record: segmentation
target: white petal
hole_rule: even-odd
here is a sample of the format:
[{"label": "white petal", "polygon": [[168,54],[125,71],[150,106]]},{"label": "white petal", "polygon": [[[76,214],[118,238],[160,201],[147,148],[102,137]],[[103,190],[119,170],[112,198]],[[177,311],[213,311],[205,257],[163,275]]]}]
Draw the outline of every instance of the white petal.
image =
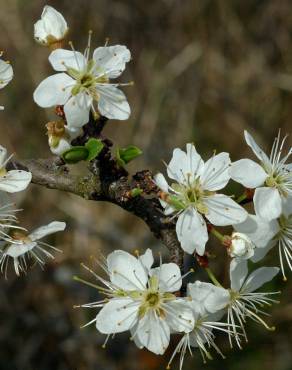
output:
[{"label": "white petal", "polygon": [[58,73],[47,78],[41,82],[34,92],[33,97],[35,102],[41,107],[46,108],[51,107],[57,105],[64,105],[69,98],[71,94],[71,86],[73,87],[75,81],[71,77],[64,73]]},{"label": "white petal", "polygon": [[230,264],[230,273],[231,289],[235,290],[235,291],[239,292],[247,276],[248,272],[247,262],[248,261],[244,260],[239,261],[235,259],[233,259]]},{"label": "white petal", "polygon": [[281,197],[278,190],[275,188],[265,187],[255,189],[254,200],[254,205],[256,214],[261,218],[268,221],[278,218],[281,214],[282,210],[282,202]]},{"label": "white petal", "polygon": [[287,218],[292,214],[292,198],[291,196],[287,197],[289,198],[283,199],[282,207],[282,211],[283,215]]},{"label": "white petal", "polygon": [[137,324],[130,329],[131,334],[131,338],[134,342],[136,346],[140,349],[143,349],[144,347],[142,343],[140,341],[137,335],[135,335],[136,333],[136,329],[137,331],[138,324]]},{"label": "white petal", "polygon": [[139,260],[145,268],[147,272],[148,274],[148,272],[151,268],[154,262],[153,254],[151,250],[151,249],[148,248],[144,254],[140,256],[139,255]]},{"label": "white petal", "polygon": [[69,129],[79,128],[86,124],[89,120],[90,106],[92,100],[91,97],[83,93],[71,97],[65,105],[64,107],[64,111]]},{"label": "white petal", "polygon": [[46,236],[56,232],[62,231],[65,229],[66,225],[66,223],[65,222],[61,222],[55,221],[48,224],[49,225],[42,226],[36,229],[32,232],[31,232],[29,236],[32,241],[35,241],[41,239]]},{"label": "white petal", "polygon": [[166,303],[167,308],[166,309],[168,313],[166,317],[167,324],[169,325],[172,331],[176,332],[187,333],[193,330],[194,324],[194,316],[192,310],[185,300],[181,299],[177,299],[177,300]]},{"label": "white petal", "polygon": [[167,167],[167,173],[168,177],[177,181],[178,182],[183,184],[187,182],[187,177],[188,169],[187,162],[188,164],[187,157],[187,156],[185,152],[178,148],[177,148],[173,150],[173,155],[171,160]]},{"label": "white petal", "polygon": [[161,173],[159,173],[154,176],[154,181],[157,186],[163,191],[167,193],[168,191],[168,184],[163,174]]},{"label": "white petal", "polygon": [[244,133],[245,138],[246,142],[251,149],[252,149],[254,153],[260,161],[266,163],[270,163],[269,159],[262,149],[259,147],[251,135],[245,130]]},{"label": "white petal", "polygon": [[197,152],[194,145],[190,143],[188,143],[187,145],[186,143],[187,163],[186,162],[187,169],[187,173],[191,174],[191,176],[190,180],[193,181],[198,175],[201,171],[204,165],[204,163],[201,157]]},{"label": "white petal", "polygon": [[192,182],[196,178],[200,172],[203,165],[203,162],[200,156],[197,152],[194,145],[188,143],[186,146],[186,152],[185,152],[178,148],[174,149],[172,159],[167,167],[167,171],[168,177],[175,180],[180,183],[184,184],[188,184],[188,182]]},{"label": "white petal", "polygon": [[178,218],[176,225],[176,231],[179,242],[180,241],[182,249],[186,252],[190,254],[194,253],[196,251],[199,255],[203,255],[205,250],[205,245],[208,240],[208,236],[207,227],[205,222],[203,218],[195,209],[191,208],[184,211]]},{"label": "white petal", "polygon": [[120,288],[126,290],[141,290],[145,289],[148,278],[146,273],[144,267],[140,261],[132,255],[124,251],[120,250],[117,250],[108,255],[107,260],[107,264],[110,275],[111,282],[116,285]]},{"label": "white petal", "polygon": [[57,10],[50,6],[46,5],[43,10],[41,17],[41,20],[37,21],[34,26],[34,36],[37,41],[46,44],[48,36],[54,37],[58,40],[62,39],[65,35],[68,29],[67,24],[62,14],[57,11]]},{"label": "white petal", "polygon": [[156,316],[152,311],[148,311],[150,312],[144,316],[139,322],[137,332],[138,339],[142,345],[152,352],[156,354],[163,354],[168,346],[170,338],[170,330],[165,320],[160,317]]},{"label": "white petal", "polygon": [[9,256],[13,258],[17,258],[24,255],[25,254],[29,251],[30,251],[38,244],[34,242],[29,242],[31,243],[13,244],[11,244],[4,252],[4,254]]},{"label": "white petal", "polygon": [[129,118],[131,111],[130,107],[128,103],[125,95],[122,91],[115,87],[110,85],[104,86],[97,86],[96,89],[100,97],[98,103],[98,109],[101,114],[102,115],[110,119],[125,120]]},{"label": "white petal", "polygon": [[13,70],[12,66],[8,63],[0,59],[0,89],[4,88],[12,79],[13,77]]},{"label": "white petal", "polygon": [[12,193],[21,191],[27,188],[27,187],[31,181],[33,175],[29,172],[20,170],[12,170],[8,172],[7,173],[7,174],[1,177],[0,178],[0,190]]},{"label": "white petal", "polygon": [[230,178],[229,171],[229,167],[231,163],[230,158],[228,153],[223,152],[219,154],[212,157],[205,163],[201,173],[200,179],[203,189],[211,191],[215,191],[224,188],[227,184]]},{"label": "white petal", "polygon": [[195,281],[197,282],[188,284],[188,294],[191,296],[192,300],[191,304],[194,309],[198,311],[201,316],[207,313],[214,313],[226,307],[226,306],[229,301],[229,294],[227,290],[223,288],[214,285],[210,283],[201,282],[199,281]]},{"label": "white petal", "polygon": [[280,269],[276,267],[262,267],[252,272],[247,279],[242,287],[242,291],[247,292],[252,292],[256,290],[260,287],[267,282],[268,282],[274,278],[278,273]]},{"label": "white petal", "polygon": [[181,287],[182,283],[181,274],[180,270],[177,264],[173,263],[166,263],[168,264],[163,264],[159,267],[151,269],[150,274],[151,276],[156,275],[159,279],[159,290],[162,292],[173,292],[178,291]]},{"label": "white petal", "polygon": [[204,201],[208,209],[208,213],[206,215],[207,219],[214,225],[219,226],[225,226],[240,223],[246,219],[248,214],[244,208],[239,205],[229,197],[225,195],[221,194],[217,194],[207,197]]},{"label": "white petal", "polygon": [[276,242],[275,240],[271,240],[265,247],[257,248],[255,250],[254,256],[251,258],[252,262],[256,263],[263,259],[270,250],[275,246]]},{"label": "white petal", "polygon": [[278,222],[275,220],[270,221],[266,221],[260,218],[255,215],[248,215],[247,219],[242,223],[234,225],[234,229],[240,232],[244,233],[250,238],[257,248],[264,248],[271,239],[276,235],[280,228]]},{"label": "white petal", "polygon": [[110,334],[119,333],[128,330],[136,323],[138,314],[139,303],[135,302],[131,299],[127,298],[123,298],[119,299],[113,299],[108,302],[100,311],[97,316],[96,321],[96,327],[101,333],[106,334]]},{"label": "white petal", "polygon": [[118,45],[113,46],[105,47],[100,47],[94,50],[93,56],[93,60],[95,61],[97,65],[95,73],[97,76],[104,72],[109,78],[115,78],[119,76],[124,71],[126,63],[130,61],[131,57],[130,51],[128,50],[126,46]]},{"label": "white petal", "polygon": [[263,185],[268,175],[260,165],[253,161],[249,159],[242,159],[233,163],[230,169],[230,175],[233,180],[239,183],[248,188],[255,188],[259,186]]},{"label": "white petal", "polygon": [[161,199],[159,199],[159,201],[161,205],[164,209],[164,214],[167,216],[173,214],[176,210],[175,208],[166,202]]},{"label": "white petal", "polygon": [[57,49],[53,51],[52,51],[49,57],[49,60],[53,68],[57,71],[65,71],[69,68],[72,68],[78,71],[83,71],[85,68],[87,63],[85,58],[82,53],[78,52],[79,51],[74,51],[63,49]]}]

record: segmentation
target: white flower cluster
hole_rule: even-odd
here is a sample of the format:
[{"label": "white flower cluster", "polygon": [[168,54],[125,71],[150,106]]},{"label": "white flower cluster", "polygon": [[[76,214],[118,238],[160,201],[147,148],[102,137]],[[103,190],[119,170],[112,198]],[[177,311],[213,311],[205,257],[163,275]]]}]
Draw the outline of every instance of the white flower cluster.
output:
[{"label": "white flower cluster", "polygon": [[126,120],[130,114],[130,108],[125,95],[119,88],[133,83],[124,83],[110,82],[122,74],[131,58],[130,50],[121,45],[97,47],[91,56],[91,31],[89,35],[88,44],[83,54],[75,50],[72,43],[70,43],[72,50],[62,49],[59,44],[64,38],[68,30],[67,24],[62,15],[50,6],[45,6],[42,17],[35,25],[35,39],[45,45],[55,44],[54,49],[49,56],[49,61],[54,70],[58,72],[42,81],[35,91],[33,96],[36,103],[41,107],[45,108],[61,106],[64,113],[65,122],[57,124],[62,126],[61,130],[48,130],[50,148],[54,154],[61,154],[70,147],[71,141],[80,134],[80,129],[89,121],[90,111],[96,119],[101,115],[109,119]]},{"label": "white flower cluster", "polygon": [[43,237],[58,231],[64,230],[66,226],[64,222],[53,222],[45,226],[40,227],[29,234],[25,228],[18,226],[18,220],[15,214],[21,210],[15,209],[14,205],[9,199],[7,193],[14,193],[25,190],[31,181],[32,175],[30,172],[21,170],[6,170],[6,165],[12,156],[7,157],[7,151],[4,147],[0,146],[0,264],[1,272],[7,276],[8,261],[12,259],[16,274],[19,275],[21,271],[25,272],[27,268],[27,259],[32,258],[42,266],[44,265],[44,257],[53,258],[53,255],[44,248],[57,249],[52,246],[40,241]]},{"label": "white flower cluster", "polygon": [[[44,257],[48,257],[53,258],[53,255],[44,248],[57,249],[50,245],[39,241],[43,237],[52,233],[65,229],[65,223],[61,222],[53,222],[34,231],[30,234],[22,227],[18,226],[18,220],[15,214],[20,210],[15,208],[13,203],[9,199],[7,193],[14,193],[22,191],[26,189],[31,181],[33,175],[28,171],[12,169],[7,171],[6,166],[13,155],[7,156],[7,149],[0,145],[0,264],[1,272],[7,276],[8,261],[12,259],[16,274],[19,275],[21,271],[25,272],[27,268],[27,258],[32,258],[42,266],[44,263]],[[13,77],[13,70],[10,64],[0,59],[0,88],[4,87],[10,82]],[[0,110],[4,109],[2,106]]]},{"label": "white flower cluster", "polygon": [[[260,160],[260,165],[248,159],[242,159],[232,163],[227,153],[221,153],[213,156],[205,163],[192,144],[186,144],[186,153],[178,148],[173,151],[173,156],[167,167],[168,177],[173,181],[170,186],[161,172],[155,176],[155,183],[161,189],[160,201],[166,215],[171,215],[176,221],[176,232],[182,248],[187,253],[196,253],[203,257],[210,232],[219,238],[226,247],[230,256],[237,259],[251,259],[257,263],[272,247],[277,245],[279,250],[281,270],[285,279],[283,258],[285,257],[288,265],[292,271],[292,192],[292,167],[288,160],[292,152],[292,147],[283,155],[284,145],[286,137],[281,141],[279,134],[275,140],[269,158],[259,147],[249,133],[245,131],[244,135],[247,143]],[[251,215],[237,202],[229,196],[216,193],[227,185],[230,179],[238,182],[254,192],[253,200],[255,215]],[[229,226],[233,226],[235,230],[230,237],[221,235],[213,226]],[[247,196],[243,195],[242,200]]]},{"label": "white flower cluster", "polygon": [[[180,352],[180,370],[187,350],[192,353],[192,348],[198,348],[204,360],[212,358],[210,352],[212,348],[223,357],[222,353],[215,343],[215,332],[220,331],[228,335],[231,347],[234,340],[241,349],[242,339],[248,340],[244,326],[248,317],[270,329],[261,316],[263,306],[277,301],[269,297],[277,293],[254,292],[265,283],[269,281],[278,273],[279,269],[274,267],[263,267],[256,270],[248,276],[247,263],[246,259],[240,262],[233,260],[230,266],[230,276],[231,284],[229,289],[225,289],[221,286],[199,281],[187,284],[187,296],[182,298],[175,294],[182,286],[182,276],[177,265],[173,263],[161,264],[153,269],[154,258],[149,248],[144,255],[136,257],[122,250],[116,250],[103,259],[97,261],[104,272],[107,274],[107,278],[100,276],[86,266],[83,266],[92,273],[97,282],[96,287],[100,294],[104,296],[101,300],[91,303],[81,305],[81,307],[101,309],[96,317],[84,326],[95,323],[97,330],[106,335],[105,345],[110,337],[122,332],[129,331],[130,337],[139,348],[145,348],[158,355],[164,354],[169,344],[171,334],[181,334],[182,337],[170,360],[169,366],[177,352]],[[81,279],[76,278],[76,280],[89,283]],[[222,320],[226,315],[228,320]],[[95,285],[89,282],[90,287]]]},{"label": "white flower cluster", "polygon": [[[263,307],[277,301],[273,297],[277,292],[257,292],[258,288],[275,277],[280,269],[276,267],[260,267],[248,273],[248,261],[259,262],[273,246],[278,248],[282,274],[285,280],[285,260],[292,271],[292,167],[289,161],[292,147],[284,154],[284,147],[287,137],[281,140],[280,133],[275,140],[270,155],[265,154],[249,133],[244,132],[245,140],[258,159],[259,163],[244,158],[232,163],[228,153],[219,153],[204,161],[193,144],[186,144],[186,151],[176,148],[167,167],[168,182],[162,173],[155,175],[153,188],[157,187],[161,206],[169,224],[175,222],[176,235],[183,251],[196,257],[209,276],[211,282],[194,281],[183,288],[183,278],[192,271],[182,276],[179,266],[174,263],[160,263],[158,267],[153,267],[154,261],[153,254],[149,249],[142,255],[134,256],[118,249],[97,262],[107,276],[103,277],[84,265],[97,281],[96,285],[76,277],[76,279],[95,287],[105,297],[95,302],[81,305],[81,307],[100,308],[97,316],[85,326],[94,322],[98,331],[106,335],[105,343],[117,333],[128,331],[138,348],[145,348],[158,355],[164,354],[169,344],[171,334],[179,334],[181,338],[169,362],[168,367],[179,352],[181,370],[186,352],[198,348],[204,360],[211,358],[211,349],[224,357],[215,340],[217,331],[227,334],[231,348],[234,343],[241,349],[243,340],[248,341],[245,325],[248,318],[273,331],[263,319]],[[111,81],[122,75],[132,55],[126,46],[121,45],[97,47],[91,55],[91,31],[84,53],[75,50],[71,42],[71,50],[62,49],[69,28],[61,13],[46,5],[40,19],[35,24],[34,35],[36,40],[51,49],[48,60],[56,73],[42,81],[33,93],[34,101],[43,108],[54,107],[61,120],[47,123],[49,147],[54,154],[61,155],[72,147],[72,141],[80,135],[85,125],[102,116],[108,119],[127,120],[131,111],[125,95],[118,87],[128,85]],[[12,259],[16,275],[26,271],[28,258],[32,258],[42,266],[45,258],[54,258],[50,250],[59,250],[41,240],[44,236],[66,229],[64,222],[52,222],[29,233],[18,224],[16,214],[19,210],[7,199],[7,194],[25,190],[32,178],[31,172],[20,170],[9,170],[6,148],[0,146],[0,268],[6,275],[8,263]],[[224,289],[208,266],[206,249],[210,234],[216,237],[224,247],[230,261],[230,286]],[[0,88],[6,86],[13,78],[13,70],[9,63],[0,59]],[[231,179],[245,187],[243,194],[239,198],[222,193]],[[228,235],[221,234],[218,227],[232,227]],[[244,207],[245,202],[252,206],[255,214],[249,214]]]}]

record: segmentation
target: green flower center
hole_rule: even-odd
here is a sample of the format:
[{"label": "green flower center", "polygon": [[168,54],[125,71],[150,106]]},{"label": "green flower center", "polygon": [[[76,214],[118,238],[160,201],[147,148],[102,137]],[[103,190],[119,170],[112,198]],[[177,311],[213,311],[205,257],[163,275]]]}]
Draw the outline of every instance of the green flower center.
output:
[{"label": "green flower center", "polygon": [[85,90],[89,91],[95,100],[98,100],[98,95],[95,90],[95,86],[98,84],[108,83],[109,81],[108,77],[100,70],[100,76],[96,77],[98,69],[93,60],[90,60],[87,65],[85,69],[81,71],[73,68],[67,68],[67,72],[72,78],[76,80],[76,84],[73,87],[71,91],[72,95],[74,96]]},{"label": "green flower center", "polygon": [[168,203],[178,210],[184,209],[189,206],[193,206],[196,210],[202,214],[208,214],[208,209],[205,203],[205,198],[214,194],[214,192],[209,191],[202,189],[199,179],[196,179],[193,183],[188,185],[189,186],[178,184],[172,184],[171,187],[179,194],[171,195],[169,196]]}]

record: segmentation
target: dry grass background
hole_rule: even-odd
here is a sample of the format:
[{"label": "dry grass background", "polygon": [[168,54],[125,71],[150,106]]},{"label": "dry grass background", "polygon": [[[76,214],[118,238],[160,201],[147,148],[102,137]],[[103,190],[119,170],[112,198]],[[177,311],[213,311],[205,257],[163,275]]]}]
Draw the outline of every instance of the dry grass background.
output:
[{"label": "dry grass background", "polygon": [[[54,6],[64,14],[71,28],[71,37],[77,49],[83,49],[86,44],[88,30],[93,29],[93,47],[101,45],[108,36],[111,43],[126,44],[132,52],[133,59],[122,79],[135,81],[135,85],[126,91],[133,112],[128,122],[109,122],[105,132],[118,146],[134,144],[142,148],[145,154],[130,166],[131,171],[149,168],[155,171],[164,168],[160,159],[169,160],[173,148],[194,140],[203,155],[209,156],[214,149],[229,151],[233,159],[251,154],[243,142],[243,130],[248,129],[265,148],[269,147],[279,128],[285,133],[291,131],[292,95],[292,3],[288,0],[237,0],[135,0],[66,0],[60,1],[0,0],[0,48],[6,51],[5,57],[11,61],[15,70],[15,79],[1,94],[1,102],[6,108],[0,115],[1,143],[21,157],[44,157],[49,155],[45,133],[45,123],[53,116],[51,111],[43,111],[32,102],[32,93],[38,83],[52,71],[47,61],[48,51],[33,42],[33,24],[39,17],[45,3]],[[0,369],[7,370],[96,370],[144,370],[165,368],[166,360],[135,349],[133,344],[129,345],[127,335],[118,336],[103,350],[101,346],[103,339],[93,328],[79,330],[79,326],[94,316],[95,312],[72,309],[74,304],[95,300],[95,291],[72,281],[72,275],[81,274],[79,262],[86,261],[100,249],[106,253],[115,248],[130,250],[151,246],[156,251],[164,249],[152,237],[143,223],[113,205],[89,202],[63,193],[31,186],[27,192],[16,197],[18,202],[25,210],[22,214],[22,221],[28,227],[34,227],[54,219],[67,220],[67,231],[52,238],[52,242],[64,251],[43,272],[37,267],[18,280],[11,273],[8,281],[0,280]],[[246,369],[255,370],[264,367],[274,370],[292,370],[292,334],[291,277],[289,282],[284,284],[278,281],[283,292],[280,304],[272,309],[276,332],[271,333],[249,324],[249,343],[243,351],[230,351],[225,340],[219,341],[227,356],[227,360],[214,360],[203,366],[199,354],[186,362],[185,369]],[[214,269],[226,279],[226,266],[220,257]],[[266,263],[272,265],[277,262],[276,254],[268,257]]]}]

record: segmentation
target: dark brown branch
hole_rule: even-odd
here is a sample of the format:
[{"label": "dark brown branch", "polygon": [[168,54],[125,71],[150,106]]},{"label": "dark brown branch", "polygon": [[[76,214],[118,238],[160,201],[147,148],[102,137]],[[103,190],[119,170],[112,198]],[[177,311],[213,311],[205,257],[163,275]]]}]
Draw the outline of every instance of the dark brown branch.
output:
[{"label": "dark brown branch", "polygon": [[[112,158],[107,157],[109,153],[105,152],[101,160],[92,162],[87,176],[84,177],[73,174],[69,167],[63,164],[58,157],[49,159],[25,160],[17,162],[10,162],[8,166],[10,168],[26,169],[32,173],[32,183],[40,185],[52,189],[56,189],[75,194],[89,200],[100,201],[108,201],[118,205],[124,209],[142,219],[148,226],[156,238],[160,239],[169,250],[172,261],[183,267],[183,255],[178,241],[176,235],[174,225],[163,213],[157,197],[153,192],[155,188],[149,171],[143,171],[138,173],[131,178],[128,177],[126,171],[117,168]],[[132,188],[139,188],[143,190],[143,195],[134,197],[130,197]],[[147,195],[152,192],[152,196]]]}]

